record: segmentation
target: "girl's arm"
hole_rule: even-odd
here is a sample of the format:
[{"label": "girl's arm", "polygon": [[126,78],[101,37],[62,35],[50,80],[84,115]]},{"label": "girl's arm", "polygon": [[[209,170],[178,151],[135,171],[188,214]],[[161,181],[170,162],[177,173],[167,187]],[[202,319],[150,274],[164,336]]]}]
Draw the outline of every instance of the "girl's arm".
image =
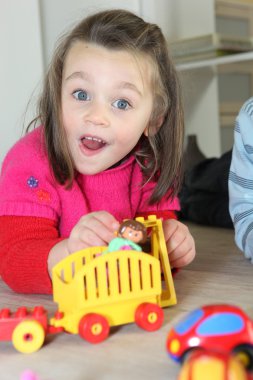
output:
[{"label": "girl's arm", "polygon": [[119,224],[111,214],[103,211],[88,214],[82,217],[72,230],[68,239],[60,238],[57,227],[57,223],[50,219],[38,217],[8,216],[0,216],[0,274],[7,285],[15,291],[21,293],[52,293],[51,276],[52,267],[65,257],[78,250],[91,246],[96,246],[105,245],[115,236],[114,231],[118,229]]},{"label": "girl's arm", "polygon": [[48,272],[48,268],[47,261],[49,252],[53,246],[62,240],[59,236],[56,224],[57,223],[49,219],[37,217],[9,216],[0,216],[0,274],[2,278],[10,288],[19,293],[39,293],[48,294],[52,293],[51,281]]}]

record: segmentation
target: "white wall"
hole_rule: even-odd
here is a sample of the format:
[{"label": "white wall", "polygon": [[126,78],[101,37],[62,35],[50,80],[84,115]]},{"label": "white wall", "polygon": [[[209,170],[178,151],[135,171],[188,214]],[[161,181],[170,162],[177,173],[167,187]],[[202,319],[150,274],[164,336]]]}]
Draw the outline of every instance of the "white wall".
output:
[{"label": "white wall", "polygon": [[[180,73],[182,83],[185,109],[185,123],[186,135],[193,134],[197,134],[199,146],[206,156],[220,156],[221,151],[218,102],[218,86],[216,74],[213,68],[202,69],[202,70]],[[215,30],[215,13],[214,0],[167,0],[147,1],[143,0],[142,5],[142,11],[144,18],[152,22],[155,20],[162,28],[169,41],[184,38],[193,37],[204,34],[213,33]]]},{"label": "white wall", "polygon": [[43,46],[45,53],[45,63],[47,64],[50,60],[51,55],[54,48],[55,43],[61,34],[70,29],[78,21],[87,15],[103,9],[118,8],[127,9],[139,14],[140,14],[140,0],[127,0],[129,1],[121,0],[79,0],[40,0],[43,37]]},{"label": "white wall", "polygon": [[[221,150],[218,99],[218,85],[216,73],[214,66],[203,69],[181,73],[182,84],[184,92],[185,120],[186,135],[193,134],[197,134],[198,138],[198,142],[201,149],[207,157],[220,156]],[[183,38],[194,37],[200,35],[212,33],[215,31],[215,7],[214,0],[177,0],[174,4],[174,27],[170,32],[171,38]]]},{"label": "white wall", "polygon": [[141,7],[142,14],[147,21],[153,22],[155,21],[162,29],[169,41],[174,39],[192,37],[201,34],[212,32],[215,28],[214,9],[214,0],[142,0]]},{"label": "white wall", "polygon": [[[0,164],[10,146],[21,136],[22,130],[22,124],[24,120],[24,115],[28,101],[39,82],[42,76],[43,70],[43,65],[41,43],[40,22],[38,0],[1,0],[0,7],[0,44],[1,48],[0,73]],[[27,113],[28,120],[32,115]]]}]

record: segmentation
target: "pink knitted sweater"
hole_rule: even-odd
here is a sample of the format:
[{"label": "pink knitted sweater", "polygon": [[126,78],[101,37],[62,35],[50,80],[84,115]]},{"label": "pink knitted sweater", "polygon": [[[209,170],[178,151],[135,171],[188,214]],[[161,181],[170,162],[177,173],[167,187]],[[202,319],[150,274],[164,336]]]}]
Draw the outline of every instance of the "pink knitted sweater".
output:
[{"label": "pink knitted sweater", "polygon": [[39,127],[28,134],[15,144],[5,158],[0,179],[0,274],[8,285],[17,291],[31,293],[51,293],[51,283],[47,270],[47,259],[50,249],[61,239],[69,236],[70,232],[81,216],[94,211],[105,210],[113,214],[118,221],[127,218],[132,218],[140,214],[159,214],[160,211],[179,210],[178,198],[171,201],[164,199],[157,204],[150,206],[148,200],[155,185],[151,182],[142,187],[142,173],[133,156],[121,165],[98,174],[89,176],[77,174],[72,187],[69,191],[57,183],[51,171],[45,149],[43,127]]},{"label": "pink knitted sweater", "polygon": [[178,198],[172,201],[164,199],[156,205],[148,205],[148,200],[155,185],[153,182],[142,186],[142,176],[140,168],[132,155],[125,163],[115,168],[107,170],[95,175],[84,175],[78,174],[71,189],[67,190],[64,186],[58,184],[52,175],[45,150],[43,135],[43,128],[39,127],[24,137],[11,149],[3,163],[2,172],[0,179],[0,215],[27,216],[34,216],[47,218],[57,221],[59,228],[60,236],[67,237],[82,215],[99,210],[105,210],[113,214],[119,222],[125,218],[133,218],[137,214],[144,212],[151,213],[160,210],[179,210]]}]

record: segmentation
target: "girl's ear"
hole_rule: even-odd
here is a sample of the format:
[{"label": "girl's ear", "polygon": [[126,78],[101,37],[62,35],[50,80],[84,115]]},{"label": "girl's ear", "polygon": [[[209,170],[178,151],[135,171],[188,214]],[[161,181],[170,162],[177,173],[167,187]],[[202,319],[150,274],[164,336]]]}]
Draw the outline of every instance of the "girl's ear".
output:
[{"label": "girl's ear", "polygon": [[146,127],[144,131],[144,135],[148,137],[149,136],[154,136],[159,130],[164,121],[164,116],[159,116],[157,119],[149,123],[147,127]]}]

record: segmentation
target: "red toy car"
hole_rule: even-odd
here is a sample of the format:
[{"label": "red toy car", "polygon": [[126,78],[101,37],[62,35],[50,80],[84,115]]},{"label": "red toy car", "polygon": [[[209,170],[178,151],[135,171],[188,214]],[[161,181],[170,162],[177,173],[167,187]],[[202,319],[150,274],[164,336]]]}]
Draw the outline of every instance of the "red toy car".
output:
[{"label": "red toy car", "polygon": [[230,305],[207,305],[193,311],[187,315],[185,319],[172,328],[168,335],[167,342],[167,350],[169,354],[174,360],[183,362],[186,355],[194,349],[199,348],[220,352],[229,353],[233,353],[239,356],[241,360],[247,369],[253,369],[253,321],[238,307]]}]

